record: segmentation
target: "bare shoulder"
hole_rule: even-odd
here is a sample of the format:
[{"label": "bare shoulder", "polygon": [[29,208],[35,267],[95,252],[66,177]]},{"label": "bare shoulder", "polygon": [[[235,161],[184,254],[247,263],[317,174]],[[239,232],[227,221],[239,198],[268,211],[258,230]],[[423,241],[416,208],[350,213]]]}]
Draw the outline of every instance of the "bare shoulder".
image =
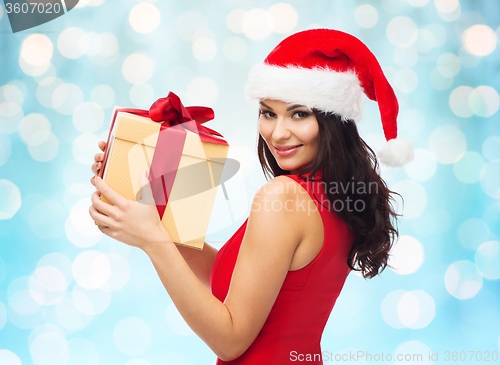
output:
[{"label": "bare shoulder", "polygon": [[308,194],[306,190],[296,181],[286,176],[277,176],[269,181],[264,185],[257,191],[256,195],[260,198],[268,197],[270,199],[281,200],[285,200],[289,198],[293,198],[299,195],[303,196]]},{"label": "bare shoulder", "polygon": [[287,231],[293,239],[294,243],[298,244],[304,238],[305,228],[305,220],[310,214],[311,210],[317,209],[314,203],[309,205],[311,200],[309,194],[299,183],[288,177],[284,176],[279,176],[270,180],[257,191],[254,198],[249,219],[249,225],[256,223],[262,227],[273,227],[280,232]]}]

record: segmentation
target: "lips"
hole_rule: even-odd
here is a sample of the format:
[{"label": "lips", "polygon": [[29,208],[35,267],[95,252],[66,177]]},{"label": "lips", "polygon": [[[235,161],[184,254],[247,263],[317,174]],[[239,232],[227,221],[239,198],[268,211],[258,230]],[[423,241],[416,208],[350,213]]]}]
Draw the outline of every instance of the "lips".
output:
[{"label": "lips", "polygon": [[281,147],[275,146],[276,149],[281,151],[285,151],[290,150],[296,147],[301,146],[303,145],[301,144],[297,145],[296,145],[288,147]]}]

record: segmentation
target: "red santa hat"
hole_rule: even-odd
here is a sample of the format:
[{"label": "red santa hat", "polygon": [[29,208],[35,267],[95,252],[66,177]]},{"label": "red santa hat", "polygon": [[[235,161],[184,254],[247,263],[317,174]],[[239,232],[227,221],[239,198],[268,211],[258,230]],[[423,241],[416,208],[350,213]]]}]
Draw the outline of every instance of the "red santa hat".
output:
[{"label": "red santa hat", "polygon": [[249,101],[257,104],[261,99],[273,99],[317,109],[323,112],[330,112],[339,115],[343,121],[352,120],[357,123],[363,116],[364,93],[369,99],[378,102],[385,137],[387,142],[378,154],[380,160],[384,165],[396,167],[404,165],[413,159],[413,150],[409,140],[397,138],[397,117],[399,108],[397,99],[376,58],[362,42],[353,36],[340,31],[328,29],[312,29],[293,34],[278,44],[262,63],[253,67],[249,75],[245,90],[245,95]]}]

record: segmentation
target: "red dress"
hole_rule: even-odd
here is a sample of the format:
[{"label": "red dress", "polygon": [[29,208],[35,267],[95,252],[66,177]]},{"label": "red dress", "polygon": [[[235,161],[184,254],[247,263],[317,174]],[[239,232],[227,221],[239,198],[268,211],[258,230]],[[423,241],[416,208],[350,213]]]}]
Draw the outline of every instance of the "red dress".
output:
[{"label": "red dress", "polygon": [[[353,234],[336,214],[327,210],[315,199],[314,194],[326,207],[330,207],[318,174],[314,182],[301,180],[297,175],[285,175],[302,185],[311,197],[320,211],[324,223],[325,237],[323,247],[319,254],[310,264],[299,270],[289,271],[267,319],[255,340],[247,350],[237,359],[228,362],[217,359],[216,365],[228,364],[237,365],[274,364],[272,365],[292,364],[306,360],[307,353],[316,361],[307,361],[307,364],[322,364],[320,342],[324,328],[349,272],[347,257],[352,246]],[[229,290],[232,274],[248,220],[248,218],[243,224],[218,252],[211,271],[210,280],[211,292],[223,303]]]}]

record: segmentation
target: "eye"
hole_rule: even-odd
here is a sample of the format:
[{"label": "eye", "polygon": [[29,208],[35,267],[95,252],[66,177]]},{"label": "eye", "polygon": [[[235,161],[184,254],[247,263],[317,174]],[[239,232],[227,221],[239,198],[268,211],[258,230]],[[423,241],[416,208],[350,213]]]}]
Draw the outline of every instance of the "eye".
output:
[{"label": "eye", "polygon": [[311,114],[305,111],[296,111],[293,115],[292,117],[296,119],[302,119],[306,118]]},{"label": "eye", "polygon": [[264,118],[272,118],[276,117],[276,114],[270,111],[266,110],[264,110],[260,109],[259,112],[260,115],[264,116]]}]

